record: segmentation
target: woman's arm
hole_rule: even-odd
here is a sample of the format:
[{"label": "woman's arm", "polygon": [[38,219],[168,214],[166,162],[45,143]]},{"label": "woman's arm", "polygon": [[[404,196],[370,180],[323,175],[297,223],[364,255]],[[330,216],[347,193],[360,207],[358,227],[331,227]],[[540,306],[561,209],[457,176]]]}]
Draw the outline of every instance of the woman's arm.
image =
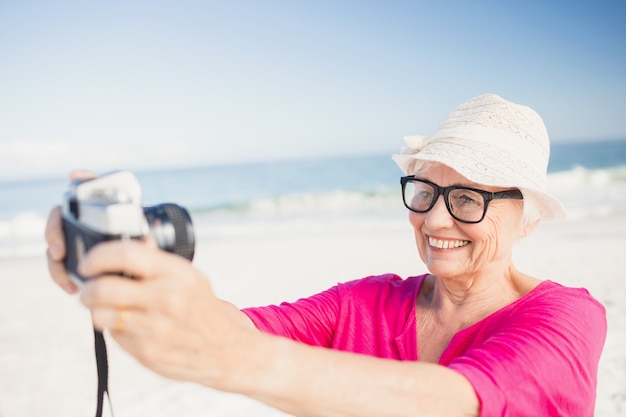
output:
[{"label": "woman's arm", "polygon": [[[308,346],[270,335],[259,334],[254,344],[242,344],[243,351],[241,355],[248,358],[244,366],[232,374],[244,379],[233,384],[241,388],[239,392],[294,415],[303,416],[477,416],[479,407],[477,398],[470,383],[460,374],[439,365],[417,362],[402,362]],[[248,346],[255,346],[252,354],[244,352]]]},{"label": "woman's arm", "polygon": [[[185,259],[159,250],[153,246],[134,241],[117,241],[96,245],[79,264],[80,275],[96,278],[89,281],[81,291],[81,300],[91,310],[96,329],[108,328],[118,343],[147,367],[170,378],[194,382],[221,390],[243,394],[295,415],[312,416],[433,416],[478,415],[478,401],[469,382],[460,374],[441,366],[416,362],[401,362],[313,347],[259,332],[247,317],[233,306],[216,298],[207,279]],[[122,271],[133,276],[134,280],[111,275],[106,271]]]}]

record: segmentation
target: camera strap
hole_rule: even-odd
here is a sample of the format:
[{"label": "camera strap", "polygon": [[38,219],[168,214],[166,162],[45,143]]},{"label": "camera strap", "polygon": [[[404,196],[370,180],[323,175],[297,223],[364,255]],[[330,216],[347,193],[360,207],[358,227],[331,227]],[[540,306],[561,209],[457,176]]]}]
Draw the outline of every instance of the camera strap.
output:
[{"label": "camera strap", "polygon": [[108,358],[106,344],[104,336],[102,332],[94,329],[94,343],[98,378],[97,395],[97,402],[96,417],[102,417],[104,401],[104,394],[106,393],[109,405],[109,409],[111,410],[111,417],[113,414],[108,384]]}]

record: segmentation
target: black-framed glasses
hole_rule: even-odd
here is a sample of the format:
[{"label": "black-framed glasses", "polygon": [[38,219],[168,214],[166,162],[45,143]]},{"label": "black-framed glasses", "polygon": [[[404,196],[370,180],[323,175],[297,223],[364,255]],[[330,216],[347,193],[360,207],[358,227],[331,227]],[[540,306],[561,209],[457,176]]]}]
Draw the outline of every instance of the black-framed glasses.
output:
[{"label": "black-framed glasses", "polygon": [[496,199],[511,199],[522,200],[523,196],[520,190],[515,189],[496,192],[491,192],[473,188],[458,186],[442,187],[430,181],[405,175],[401,180],[403,200],[406,207],[413,212],[422,213],[427,212],[433,208],[440,195],[443,195],[446,207],[453,218],[464,223],[480,223],[484,218],[490,201]]}]

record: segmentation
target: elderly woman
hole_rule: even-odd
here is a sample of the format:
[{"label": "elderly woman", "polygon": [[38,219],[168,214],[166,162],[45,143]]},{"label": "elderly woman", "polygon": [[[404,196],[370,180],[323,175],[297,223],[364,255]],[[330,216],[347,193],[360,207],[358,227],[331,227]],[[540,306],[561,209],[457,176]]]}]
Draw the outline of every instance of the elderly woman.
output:
[{"label": "elderly woman", "polygon": [[[598,364],[606,333],[605,309],[583,289],[569,288],[548,280],[543,281],[518,271],[512,263],[512,249],[517,239],[529,235],[540,220],[565,216],[561,205],[545,191],[549,141],[542,119],[532,110],[491,94],[468,100],[449,115],[434,136],[406,138],[408,149],[393,158],[407,175],[401,178],[402,192],[419,253],[430,273],[404,279],[392,274],[351,281],[293,303],[241,310],[215,298],[208,280],[185,259],[161,251],[148,243],[119,241],[101,244],[92,249],[78,266],[82,276],[93,277],[80,291],[81,300],[91,311],[96,329],[108,329],[113,338],[147,367],[166,376],[248,396],[295,415],[320,416],[593,416]],[[50,216],[47,230],[49,266],[52,277],[69,292],[75,292],[62,263],[65,252],[58,208]],[[125,271],[138,278],[130,281],[107,271]]]}]

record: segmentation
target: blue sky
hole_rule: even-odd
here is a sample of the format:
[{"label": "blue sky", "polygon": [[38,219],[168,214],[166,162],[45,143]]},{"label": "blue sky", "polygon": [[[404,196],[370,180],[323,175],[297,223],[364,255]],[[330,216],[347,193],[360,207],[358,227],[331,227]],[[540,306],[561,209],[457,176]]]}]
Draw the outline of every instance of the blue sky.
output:
[{"label": "blue sky", "polygon": [[177,166],[334,155],[392,152],[400,148],[403,135],[432,133],[454,106],[476,95],[491,92],[532,107],[542,115],[553,140],[626,138],[626,3],[622,1],[323,1],[58,1],[0,1],[0,179],[63,173],[76,168],[109,169]]}]

